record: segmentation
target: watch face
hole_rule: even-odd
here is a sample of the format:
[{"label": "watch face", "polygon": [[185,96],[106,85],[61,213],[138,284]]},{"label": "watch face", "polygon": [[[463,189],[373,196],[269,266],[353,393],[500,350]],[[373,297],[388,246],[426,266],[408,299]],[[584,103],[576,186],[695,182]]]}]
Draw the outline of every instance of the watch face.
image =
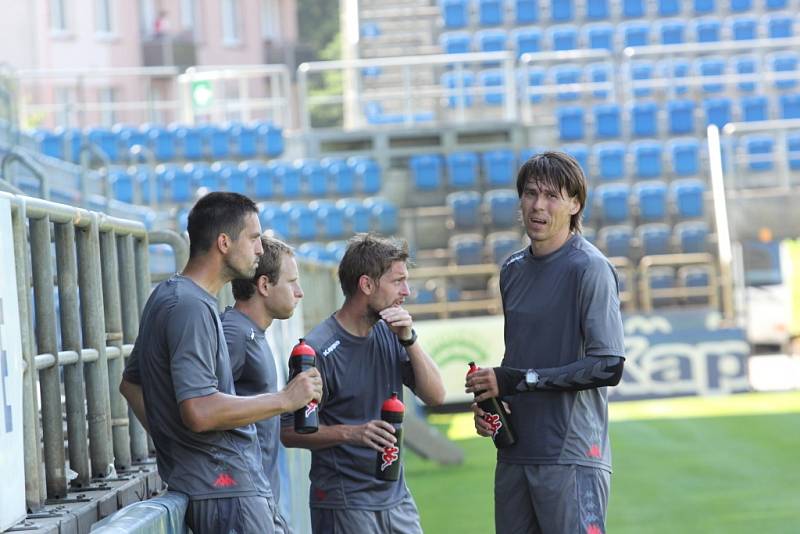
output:
[{"label": "watch face", "polygon": [[531,385],[535,385],[538,381],[538,373],[532,370],[528,370],[526,373],[526,377],[525,379],[527,384]]}]

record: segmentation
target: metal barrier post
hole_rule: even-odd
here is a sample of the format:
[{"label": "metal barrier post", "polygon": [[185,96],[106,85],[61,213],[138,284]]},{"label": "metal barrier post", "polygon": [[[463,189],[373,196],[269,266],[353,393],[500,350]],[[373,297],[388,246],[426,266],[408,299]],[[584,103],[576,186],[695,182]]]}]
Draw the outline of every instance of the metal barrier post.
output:
[{"label": "metal barrier post", "polygon": [[92,472],[95,477],[105,477],[109,475],[109,467],[112,462],[109,389],[106,353],[105,330],[101,282],[100,251],[97,214],[92,213],[89,227],[81,228],[77,235],[79,270],[79,282],[84,346],[98,351],[98,359],[85,367],[87,398],[87,413],[89,424],[90,453]]},{"label": "metal barrier post", "polygon": [[[148,239],[136,240],[134,253],[135,255],[135,269],[137,300],[137,322],[143,311],[151,290],[151,282],[149,268],[149,260]],[[154,451],[155,449],[151,439],[147,435],[141,424],[136,418],[131,409],[129,408],[128,413],[132,444],[131,444],[133,456],[143,458],[148,457],[148,451]]]},{"label": "metal barrier post", "polygon": [[[100,233],[100,252],[102,260],[103,306],[106,331],[105,336],[107,346],[118,348],[122,352],[122,323],[120,301],[119,272],[116,235],[114,229],[103,229]],[[127,433],[127,405],[117,389],[122,377],[123,357],[107,358],[111,424],[115,467],[127,469],[131,464],[131,454],[129,440]]]},{"label": "metal barrier post", "polygon": [[[66,351],[74,351],[81,355],[81,338],[80,313],[78,299],[78,280],[75,238],[75,228],[72,222],[55,223],[55,239],[61,327],[62,349]],[[84,369],[83,358],[79,357],[75,363],[64,366],[64,384],[66,405],[69,461],[70,469],[76,472],[78,476],[69,483],[77,487],[86,487],[90,485],[91,479],[88,450],[87,424],[85,406],[86,395],[83,375]]]},{"label": "metal barrier post", "polygon": [[56,363],[41,370],[39,376],[43,438],[44,444],[45,478],[48,499],[63,498],[67,492],[65,465],[64,436],[62,424],[62,411],[60,391],[57,339],[55,325],[55,304],[53,294],[53,273],[52,269],[50,219],[47,214],[40,218],[29,219],[31,256],[34,290],[37,352],[52,354],[56,359]]}]

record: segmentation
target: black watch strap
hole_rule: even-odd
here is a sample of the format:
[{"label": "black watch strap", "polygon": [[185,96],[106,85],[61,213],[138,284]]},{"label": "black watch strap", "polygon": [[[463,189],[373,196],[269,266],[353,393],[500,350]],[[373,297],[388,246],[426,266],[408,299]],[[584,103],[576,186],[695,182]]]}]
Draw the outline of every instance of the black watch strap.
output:
[{"label": "black watch strap", "polygon": [[411,337],[407,340],[405,340],[398,338],[399,343],[404,347],[409,347],[414,344],[417,340],[417,335],[416,331],[412,328],[412,333]]}]

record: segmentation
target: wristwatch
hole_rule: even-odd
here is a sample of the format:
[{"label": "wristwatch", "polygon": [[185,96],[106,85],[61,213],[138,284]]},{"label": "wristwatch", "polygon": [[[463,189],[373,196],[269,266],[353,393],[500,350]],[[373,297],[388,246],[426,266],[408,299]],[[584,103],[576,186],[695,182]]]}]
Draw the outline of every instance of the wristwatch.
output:
[{"label": "wristwatch", "polygon": [[409,347],[414,344],[417,340],[417,334],[413,328],[412,327],[411,336],[409,339],[405,340],[398,338],[400,344],[404,347]]},{"label": "wristwatch", "polygon": [[539,374],[533,369],[528,369],[525,374],[525,382],[528,390],[534,390],[539,381]]}]

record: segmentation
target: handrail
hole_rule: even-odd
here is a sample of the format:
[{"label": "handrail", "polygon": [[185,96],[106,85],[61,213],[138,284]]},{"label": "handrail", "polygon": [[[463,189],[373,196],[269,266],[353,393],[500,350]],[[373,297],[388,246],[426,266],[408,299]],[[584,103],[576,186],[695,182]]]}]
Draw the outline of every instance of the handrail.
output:
[{"label": "handrail", "polygon": [[11,147],[0,163],[0,174],[7,180],[9,166],[12,162],[16,162],[29,170],[38,179],[40,192],[40,196],[45,199],[49,199],[50,195],[49,180],[43,171],[33,159],[32,157],[20,151],[15,147]]}]

